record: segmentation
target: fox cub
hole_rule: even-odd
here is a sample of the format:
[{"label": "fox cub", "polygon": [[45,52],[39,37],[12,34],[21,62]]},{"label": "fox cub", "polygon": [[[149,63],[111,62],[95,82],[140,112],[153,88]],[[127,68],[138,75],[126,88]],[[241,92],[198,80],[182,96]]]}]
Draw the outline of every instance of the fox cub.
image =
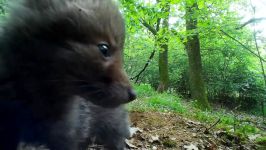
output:
[{"label": "fox cub", "polygon": [[123,69],[122,58],[125,35],[125,28],[123,19],[116,5],[110,0],[20,0],[10,4],[10,10],[1,28],[0,43],[0,150],[15,150],[21,147],[33,146],[38,147],[43,146],[51,150],[86,150],[89,144],[101,144],[105,149],[116,150],[123,150],[125,146],[124,141],[129,134],[128,116],[122,105],[135,100],[136,96]]}]

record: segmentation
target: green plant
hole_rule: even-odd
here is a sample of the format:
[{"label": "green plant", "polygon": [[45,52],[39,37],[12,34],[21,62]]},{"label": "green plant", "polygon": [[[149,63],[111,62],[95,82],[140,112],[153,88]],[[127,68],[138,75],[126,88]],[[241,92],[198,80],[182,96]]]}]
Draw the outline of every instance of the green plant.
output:
[{"label": "green plant", "polygon": [[186,111],[185,107],[181,104],[181,98],[177,95],[169,93],[158,93],[148,84],[142,84],[138,85],[134,85],[134,87],[138,95],[138,99],[129,104],[128,105],[129,110],[136,110],[140,111],[151,110],[166,111],[170,111],[182,113]]},{"label": "green plant", "polygon": [[262,137],[256,139],[256,143],[260,145],[266,146],[266,136]]}]

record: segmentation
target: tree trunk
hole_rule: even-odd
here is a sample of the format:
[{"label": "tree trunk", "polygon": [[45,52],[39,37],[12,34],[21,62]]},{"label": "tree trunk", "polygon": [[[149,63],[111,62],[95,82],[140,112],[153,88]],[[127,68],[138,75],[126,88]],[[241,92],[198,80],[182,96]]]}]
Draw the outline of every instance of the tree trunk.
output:
[{"label": "tree trunk", "polygon": [[207,93],[204,82],[202,72],[202,66],[200,50],[200,46],[199,35],[197,29],[197,19],[195,10],[196,12],[198,8],[196,1],[192,5],[186,6],[186,29],[188,34],[187,39],[186,47],[188,56],[189,64],[189,78],[191,95],[193,99],[197,100],[197,102],[198,106],[202,109],[210,109],[210,106],[207,97]]},{"label": "tree trunk", "polygon": [[162,30],[161,34],[159,31],[158,45],[159,47],[159,77],[160,75],[159,82],[160,80],[159,85],[157,89],[158,92],[163,92],[167,90],[169,85],[168,65],[168,50],[169,32],[168,34],[169,28],[169,20],[170,6],[169,2],[167,2],[164,7],[163,10],[167,15],[163,20],[161,31]]},{"label": "tree trunk", "polygon": [[157,89],[158,92],[162,92],[167,90],[169,85],[169,81],[168,68],[168,45],[166,44],[164,44],[159,47],[162,48],[162,51],[160,51],[159,56],[159,69],[160,81],[159,85]]}]

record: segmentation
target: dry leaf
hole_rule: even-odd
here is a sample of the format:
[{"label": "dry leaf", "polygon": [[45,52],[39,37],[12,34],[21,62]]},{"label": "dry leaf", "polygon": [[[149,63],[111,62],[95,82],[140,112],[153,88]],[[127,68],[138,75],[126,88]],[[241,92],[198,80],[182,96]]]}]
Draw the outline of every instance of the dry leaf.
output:
[{"label": "dry leaf", "polygon": [[126,139],[125,141],[126,145],[130,148],[137,149],[138,147],[132,144],[131,145],[131,141]]},{"label": "dry leaf", "polygon": [[198,147],[193,144],[189,144],[191,145],[184,145],[184,149],[187,150],[198,150]]}]

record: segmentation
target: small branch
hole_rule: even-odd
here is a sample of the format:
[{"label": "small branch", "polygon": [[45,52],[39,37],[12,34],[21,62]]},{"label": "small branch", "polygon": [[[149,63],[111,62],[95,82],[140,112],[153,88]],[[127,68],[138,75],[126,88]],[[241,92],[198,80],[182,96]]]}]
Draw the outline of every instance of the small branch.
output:
[{"label": "small branch", "polygon": [[[153,35],[156,36],[158,31],[159,31],[160,27],[161,18],[158,18],[157,20],[156,29],[154,28],[145,21],[146,20],[140,19],[140,21],[150,32],[152,32]],[[149,58],[146,62],[142,70],[134,77],[130,78],[132,80],[136,79],[135,82],[136,83],[137,83],[140,77],[140,76],[146,69],[150,63],[155,54],[156,50],[153,50],[149,57]]]},{"label": "small branch", "polygon": [[157,20],[156,29],[157,33],[159,31],[160,27],[161,18],[158,18]]},{"label": "small branch", "polygon": [[247,50],[254,55],[259,58],[263,61],[266,62],[266,60],[264,59],[254,52],[249,48],[233,37],[224,31],[222,30],[220,30],[223,34],[235,41],[239,44],[245,49]]},{"label": "small branch", "polygon": [[252,23],[264,20],[266,20],[266,18],[264,17],[260,17],[262,18],[254,18],[250,19],[244,23],[240,26],[236,28],[237,30],[241,29],[247,25]]},{"label": "small branch", "polygon": [[156,36],[158,31],[159,31],[160,28],[161,18],[159,18],[157,19],[156,28],[153,27],[147,22],[143,19],[140,19],[140,21],[143,25],[144,26],[155,36]]},{"label": "small branch", "polygon": [[157,33],[156,29],[155,29],[148,23],[144,20],[142,19],[140,19],[140,22],[150,31],[153,35],[157,35]]},{"label": "small branch", "polygon": [[233,111],[237,111],[241,106],[241,104],[237,106],[233,109]]},{"label": "small branch", "polygon": [[208,128],[205,128],[207,129],[203,132],[206,134],[209,133],[210,129],[211,129],[217,125],[217,124],[221,122],[221,121],[220,117],[215,123]]},{"label": "small branch", "polygon": [[143,68],[136,76],[131,78],[131,80],[137,79],[135,81],[136,84],[138,81],[140,76],[146,69],[150,63],[152,59],[153,58],[156,51],[154,50],[153,50],[149,57],[149,58]]}]

